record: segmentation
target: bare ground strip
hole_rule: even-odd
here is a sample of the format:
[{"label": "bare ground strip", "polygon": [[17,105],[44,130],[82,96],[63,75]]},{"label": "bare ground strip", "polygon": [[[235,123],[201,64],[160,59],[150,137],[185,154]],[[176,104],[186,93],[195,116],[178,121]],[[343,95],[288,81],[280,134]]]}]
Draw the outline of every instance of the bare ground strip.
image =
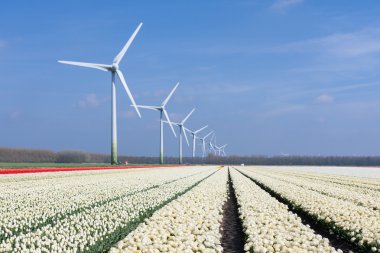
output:
[{"label": "bare ground strip", "polygon": [[244,252],[244,247],[245,237],[241,221],[239,217],[237,200],[234,189],[232,183],[229,171],[228,172],[228,197],[223,207],[223,219],[221,225],[221,233],[222,235],[221,244],[223,248],[223,252],[228,253],[239,253]]}]

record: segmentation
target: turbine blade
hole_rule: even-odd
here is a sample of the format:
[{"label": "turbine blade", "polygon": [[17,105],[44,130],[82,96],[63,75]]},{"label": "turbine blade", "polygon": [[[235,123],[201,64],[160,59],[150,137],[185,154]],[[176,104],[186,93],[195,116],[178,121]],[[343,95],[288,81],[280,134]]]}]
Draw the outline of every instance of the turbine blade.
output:
[{"label": "turbine blade", "polygon": [[166,107],[165,106],[168,102],[177,88],[179,84],[179,81],[172,90],[166,99],[163,101],[162,106],[162,107]]},{"label": "turbine blade", "polygon": [[127,84],[121,71],[120,70],[116,70],[116,72],[124,87],[127,93],[130,100],[131,100],[132,104],[136,111],[139,117],[141,118],[141,116],[140,112],[132,95]]},{"label": "turbine blade", "polygon": [[202,128],[195,131],[194,133],[196,134],[208,127],[208,125],[207,125],[203,127]]},{"label": "turbine blade", "polygon": [[189,143],[186,132],[186,129],[184,129],[183,134],[184,132],[184,136],[188,146],[189,146]]},{"label": "turbine blade", "polygon": [[135,37],[139,31],[142,25],[142,23],[141,22],[134,32],[127,42],[123,48],[119,53],[114,59],[113,62],[119,64],[123,57],[133,41]]},{"label": "turbine blade", "polygon": [[93,63],[80,62],[68,61],[63,61],[59,60],[58,62],[64,64],[73,65],[78,66],[91,68],[98,69],[104,71],[109,71],[112,66],[110,65],[101,64]]},{"label": "turbine blade", "polygon": [[[136,107],[144,109],[157,110],[159,110],[159,108],[154,106],[150,106],[140,105],[136,105]],[[135,107],[133,105],[130,106]]]},{"label": "turbine blade", "polygon": [[189,129],[184,126],[183,125],[184,130],[192,134],[193,132]]},{"label": "turbine blade", "polygon": [[192,110],[182,121],[181,124],[184,124],[191,115],[195,110],[195,108],[193,109]]},{"label": "turbine blade", "polygon": [[205,136],[202,138],[205,139],[213,133],[215,131],[212,131],[210,132]]},{"label": "turbine blade", "polygon": [[210,144],[214,138],[216,134],[214,133],[211,138],[210,140]]},{"label": "turbine blade", "polygon": [[169,116],[166,110],[164,109],[163,108],[163,113],[164,113],[166,118],[169,123],[171,129],[175,137],[176,137],[176,134],[173,126],[171,121],[170,120]]},{"label": "turbine blade", "polygon": [[[173,125],[179,126],[180,124],[179,123],[171,122]],[[171,123],[165,120],[163,120],[163,123],[169,124]]]}]

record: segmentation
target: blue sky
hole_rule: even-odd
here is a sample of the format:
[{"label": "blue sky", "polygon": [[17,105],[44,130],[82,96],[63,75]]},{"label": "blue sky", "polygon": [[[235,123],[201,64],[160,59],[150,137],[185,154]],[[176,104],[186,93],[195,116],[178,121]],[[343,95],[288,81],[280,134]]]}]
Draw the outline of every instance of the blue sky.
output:
[{"label": "blue sky", "polygon": [[[0,146],[44,148],[56,150],[72,149],[108,153],[110,149],[110,75],[106,72],[58,64],[57,59],[111,63],[141,20],[144,24],[120,65],[138,104],[159,104],[178,80],[181,84],[167,107],[173,120],[180,120],[195,106],[196,111],[188,122],[188,128],[197,129],[208,123],[210,130],[216,130],[218,144],[228,143],[227,154],[256,155],[300,154],[308,155],[380,155],[380,1],[253,0],[235,1],[116,1],[109,3],[102,1],[3,1],[0,6]],[[139,119],[130,107],[130,103],[119,81],[117,91],[119,153],[135,155],[158,155],[158,112],[142,111],[143,118]],[[166,127],[165,132],[165,150],[167,155],[177,155],[177,141]],[[190,156],[190,148],[185,148],[185,154]]]}]

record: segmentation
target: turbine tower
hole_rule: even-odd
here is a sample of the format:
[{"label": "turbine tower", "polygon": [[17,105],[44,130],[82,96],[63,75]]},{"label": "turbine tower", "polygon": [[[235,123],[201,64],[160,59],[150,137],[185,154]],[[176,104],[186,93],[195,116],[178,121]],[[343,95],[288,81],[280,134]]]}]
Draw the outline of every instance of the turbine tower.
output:
[{"label": "turbine tower", "polygon": [[209,132],[206,136],[202,137],[204,138],[199,138],[201,142],[202,146],[202,159],[204,159],[206,150],[206,143],[205,141],[207,137],[211,135],[214,131]]},{"label": "turbine tower", "polygon": [[[172,124],[173,124],[179,127],[179,164],[182,164],[182,158],[183,154],[182,147],[182,132],[184,135],[188,146],[189,144],[189,143],[186,132],[184,129],[184,124],[195,110],[195,108],[179,123],[172,122]],[[169,123],[168,121],[164,121],[165,123]]]},{"label": "turbine tower", "polygon": [[139,117],[141,118],[141,115],[137,107],[134,99],[128,86],[126,82],[123,74],[119,68],[119,64],[139,31],[142,25],[141,22],[132,35],[123,48],[119,53],[114,59],[112,65],[104,64],[91,63],[83,62],[63,61],[59,60],[60,63],[78,66],[97,69],[99,70],[111,72],[111,164],[117,164],[118,160],[117,155],[117,130],[116,107],[116,98],[115,75],[117,75],[121,82]]},{"label": "turbine tower", "polygon": [[159,153],[160,159],[160,164],[164,164],[163,145],[163,114],[164,114],[168,123],[169,124],[174,135],[176,138],[176,134],[173,127],[172,123],[169,118],[169,116],[165,108],[170,99],[177,88],[179,84],[180,83],[177,83],[168,96],[163,102],[160,106],[154,106],[140,105],[136,105],[136,107],[144,109],[154,110],[160,112],[160,155]]},{"label": "turbine tower", "polygon": [[197,137],[196,134],[200,132],[209,126],[207,125],[195,131],[192,131],[188,129],[185,126],[184,130],[189,132],[192,136],[193,143],[192,144],[192,158],[194,161],[195,155],[195,142]]}]

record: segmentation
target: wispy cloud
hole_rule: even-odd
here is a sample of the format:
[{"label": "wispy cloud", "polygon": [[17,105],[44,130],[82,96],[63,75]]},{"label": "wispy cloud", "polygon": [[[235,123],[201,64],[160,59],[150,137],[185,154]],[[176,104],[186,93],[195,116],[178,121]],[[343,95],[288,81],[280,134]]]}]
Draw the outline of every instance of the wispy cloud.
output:
[{"label": "wispy cloud", "polygon": [[367,28],[355,32],[347,33],[335,33],[327,36],[291,43],[274,48],[274,52],[313,52],[324,53],[324,54],[342,57],[353,57],[366,55],[380,52],[380,28]]},{"label": "wispy cloud", "polygon": [[138,117],[136,111],[133,109],[131,109],[126,111],[120,112],[118,116],[121,118],[126,119],[134,119]]},{"label": "wispy cloud", "polygon": [[315,100],[317,103],[324,104],[332,103],[333,102],[335,98],[333,96],[326,94],[321,94],[323,95],[319,95],[318,98],[317,96]]},{"label": "wispy cloud", "polygon": [[12,121],[18,120],[21,116],[22,115],[21,111],[17,110],[11,110],[13,111],[9,112],[9,119]]},{"label": "wispy cloud", "polygon": [[94,108],[99,106],[104,99],[99,99],[96,94],[92,93],[88,93],[90,94],[86,94],[77,104],[78,107],[83,108]]},{"label": "wispy cloud", "polygon": [[184,118],[183,114],[179,113],[169,113],[170,121],[174,122],[178,122],[182,121],[183,117]]},{"label": "wispy cloud", "polygon": [[[285,88],[274,88],[274,86],[266,85],[272,89],[268,91],[273,94],[273,100],[270,101],[270,105],[275,103],[281,105],[285,103],[290,103],[290,101],[296,101],[303,98],[307,98],[314,97],[314,100],[316,103],[319,97],[319,104],[323,99],[325,103],[326,101],[332,98],[334,102],[337,95],[350,94],[354,94],[356,90],[363,90],[372,91],[370,90],[380,85],[380,82],[364,82],[362,83],[351,83],[353,84],[334,86],[325,88],[319,87],[311,87],[308,85],[295,85],[293,88],[290,84]],[[277,91],[277,94],[272,92]],[[329,95],[331,98],[328,98]]]},{"label": "wispy cloud", "polygon": [[0,48],[2,48],[6,47],[7,43],[5,40],[1,40],[0,38]]},{"label": "wispy cloud", "polygon": [[380,28],[364,28],[360,30],[348,33],[334,33],[326,36],[300,41],[279,46],[275,46],[264,51],[267,53],[280,54],[292,54],[295,58],[300,57],[296,54],[302,55],[305,59],[302,65],[297,65],[286,72],[298,76],[303,75],[304,78],[322,83],[338,81],[357,80],[367,79],[372,76],[376,76],[380,65]]},{"label": "wispy cloud", "polygon": [[292,7],[296,5],[298,5],[304,2],[303,0],[276,0],[271,7],[274,10],[278,11],[282,11],[290,7]]},{"label": "wispy cloud", "polygon": [[245,83],[240,84],[236,83],[237,84],[227,83],[220,83],[212,84],[208,83],[206,84],[197,84],[195,85],[190,89],[186,91],[186,94],[193,96],[202,95],[207,95],[205,96],[212,95],[234,94],[240,94],[255,91],[258,87],[258,86],[254,84],[243,84]]},{"label": "wispy cloud", "polygon": [[307,107],[303,105],[292,104],[288,104],[290,105],[281,105],[283,106],[273,108],[269,110],[262,112],[257,116],[263,119],[264,119],[277,117],[290,114],[297,113],[304,110]]}]

